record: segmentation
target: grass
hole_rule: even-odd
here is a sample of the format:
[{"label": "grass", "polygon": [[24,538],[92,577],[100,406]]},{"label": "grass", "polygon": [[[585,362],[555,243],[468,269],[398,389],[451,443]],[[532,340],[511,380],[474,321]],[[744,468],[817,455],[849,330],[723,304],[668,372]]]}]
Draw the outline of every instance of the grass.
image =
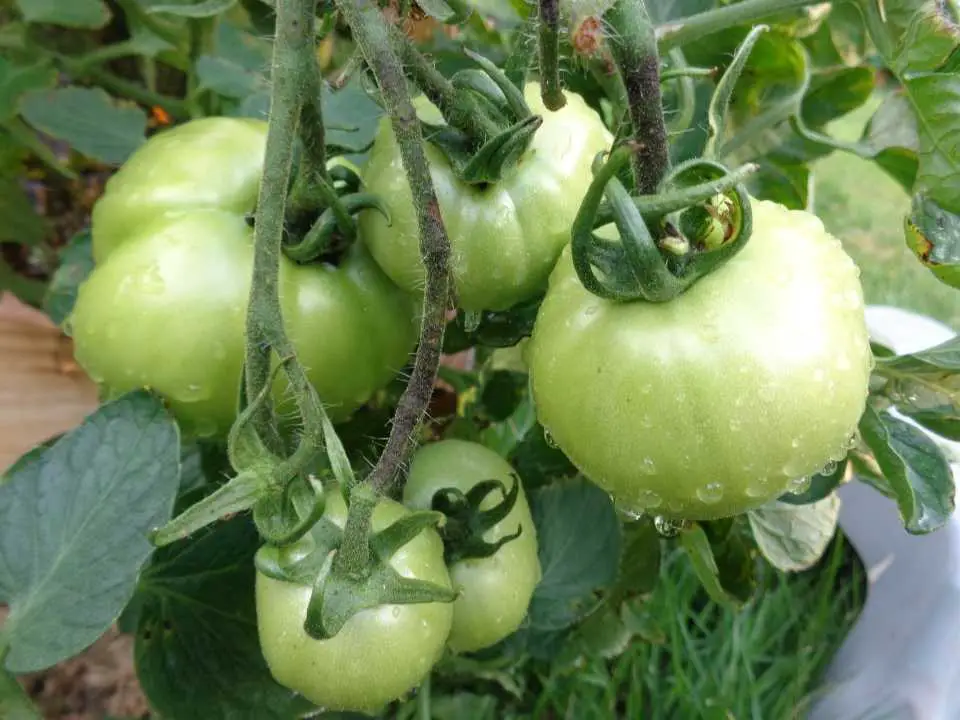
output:
[{"label": "grass", "polygon": [[663,569],[659,586],[645,606],[644,624],[651,628],[645,641],[635,641],[626,653],[614,661],[591,660],[576,675],[557,679],[550,688],[549,711],[537,717],[581,719],[634,718],[645,720],[692,718],[707,720],[786,720],[801,716],[822,673],[863,606],[865,589],[864,570],[841,535],[837,537],[819,565],[803,574],[784,575],[767,568],[757,597],[738,613],[708,602],[684,555],[672,554]]},{"label": "grass", "polygon": [[[910,210],[910,199],[898,184],[871,162],[846,153],[835,152],[815,165],[815,209],[829,230],[843,241],[844,246],[861,268],[862,278],[867,303],[894,305],[929,315],[960,331],[960,293],[940,282],[919,263],[904,243],[903,220]],[[859,139],[862,128],[880,101],[875,101],[835,122],[830,128],[831,135],[848,140]]]}]

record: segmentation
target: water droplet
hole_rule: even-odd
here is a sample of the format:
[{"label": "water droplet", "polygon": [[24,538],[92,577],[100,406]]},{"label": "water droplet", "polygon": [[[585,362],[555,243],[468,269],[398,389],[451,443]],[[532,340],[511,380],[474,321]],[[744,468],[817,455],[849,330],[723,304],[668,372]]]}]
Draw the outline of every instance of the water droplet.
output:
[{"label": "water droplet", "polygon": [[818,474],[823,475],[831,475],[837,470],[838,464],[836,461],[831,460],[824,465],[818,472]]},{"label": "water droplet", "polygon": [[545,429],[543,433],[545,443],[550,447],[556,449],[558,448],[558,444],[557,444],[549,430]]},{"label": "water droplet", "polygon": [[394,619],[401,617],[400,616],[401,612],[401,608],[398,606],[394,606],[392,609],[391,613]]},{"label": "water droplet", "polygon": [[642,427],[648,429],[653,427],[653,421],[650,415],[644,414],[641,418],[640,422]]},{"label": "water droplet", "polygon": [[652,390],[652,385],[648,383],[643,385],[642,385],[640,389],[640,392],[645,395],[649,394]]},{"label": "water droplet", "polygon": [[645,475],[651,475],[655,474],[656,470],[656,466],[654,460],[649,457],[645,457],[640,465],[640,472]]},{"label": "water droplet", "polygon": [[678,392],[675,397],[675,401],[679,404],[680,404],[684,403],[687,399],[687,395],[683,392]]},{"label": "water droplet", "polygon": [[811,484],[811,478],[806,476],[792,479],[788,486],[787,491],[795,495],[801,495],[809,489]]},{"label": "water droplet", "polygon": [[157,265],[152,265],[140,276],[138,284],[140,291],[149,294],[161,294],[165,289],[165,282]]},{"label": "water droplet", "polygon": [[649,490],[643,490],[639,495],[638,502],[644,509],[654,509],[658,507],[662,504],[663,500],[657,493]]},{"label": "water droplet", "polygon": [[791,447],[795,449],[799,448],[800,444],[800,439],[798,438],[793,438],[791,441]]},{"label": "water droplet", "polygon": [[584,309],[583,314],[586,317],[590,317],[596,314],[599,310],[599,306],[595,305],[591,305]]},{"label": "water droplet", "polygon": [[676,537],[683,530],[685,523],[681,520],[676,520],[657,515],[654,519],[654,524],[655,528],[660,535],[667,538]]},{"label": "water droplet", "polygon": [[754,498],[758,498],[765,497],[770,494],[770,480],[766,477],[761,477],[753,483],[748,485],[746,489],[747,496]]},{"label": "water droplet", "polygon": [[617,510],[629,521],[636,521],[641,519],[645,514],[643,510],[638,510],[617,505]]},{"label": "water droplet", "polygon": [[851,433],[846,440],[843,447],[847,450],[851,450],[857,446],[857,437],[855,433]]},{"label": "water droplet", "polygon": [[209,397],[209,393],[203,385],[195,383],[190,383],[177,391],[174,395],[175,399],[187,403],[199,402]]},{"label": "water droplet", "polygon": [[723,484],[716,482],[712,482],[696,490],[697,497],[703,502],[707,504],[714,504],[718,502],[722,499],[724,491]]}]

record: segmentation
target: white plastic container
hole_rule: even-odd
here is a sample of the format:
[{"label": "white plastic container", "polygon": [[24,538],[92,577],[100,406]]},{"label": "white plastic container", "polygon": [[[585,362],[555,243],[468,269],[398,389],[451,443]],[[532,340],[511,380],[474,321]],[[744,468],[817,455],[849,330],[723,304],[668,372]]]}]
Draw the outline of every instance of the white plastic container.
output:
[{"label": "white plastic container", "polygon": [[[912,536],[905,532],[895,504],[861,482],[853,482],[841,488],[840,524],[864,563],[868,576],[868,593],[863,612],[831,663],[822,686],[808,716],[809,720],[952,720],[960,718],[960,518],[956,514],[944,528],[925,536]],[[877,306],[867,308],[867,319],[872,338],[900,354],[922,350],[950,339],[956,334],[938,321],[896,308]],[[938,440],[952,464],[955,477],[960,484],[960,444]]]}]

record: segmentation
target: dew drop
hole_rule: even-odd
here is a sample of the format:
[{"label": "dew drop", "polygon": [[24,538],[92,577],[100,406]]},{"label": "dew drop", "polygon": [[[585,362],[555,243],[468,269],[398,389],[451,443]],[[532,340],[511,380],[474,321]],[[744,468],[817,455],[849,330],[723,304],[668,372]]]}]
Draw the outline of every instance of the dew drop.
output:
[{"label": "dew drop", "polygon": [[811,483],[811,477],[804,476],[791,480],[788,486],[787,491],[792,494],[796,495],[800,495],[809,490]]},{"label": "dew drop", "polygon": [[392,609],[391,613],[394,619],[401,617],[400,616],[401,612],[401,608],[398,606],[394,606]]},{"label": "dew drop", "polygon": [[583,314],[586,317],[590,317],[597,314],[600,308],[596,305],[591,305],[584,309]]},{"label": "dew drop", "polygon": [[684,527],[684,521],[672,519],[657,515],[654,519],[654,527],[661,536],[666,538],[677,537]]},{"label": "dew drop", "polygon": [[139,289],[143,292],[149,294],[161,294],[165,289],[165,283],[163,278],[157,265],[152,265],[139,277]]},{"label": "dew drop", "polygon": [[793,438],[791,441],[791,447],[795,449],[799,448],[800,444],[800,442],[799,438]]},{"label": "dew drop", "polygon": [[556,449],[559,447],[549,430],[545,429],[544,430],[543,434],[545,443],[550,447]]},{"label": "dew drop", "polygon": [[747,497],[756,498],[764,497],[770,494],[769,487],[770,483],[768,478],[762,477],[746,487],[746,491]]},{"label": "dew drop", "polygon": [[645,414],[641,416],[640,422],[642,427],[648,429],[653,427],[653,421],[650,415]]},{"label": "dew drop", "polygon": [[714,504],[718,502],[722,499],[724,491],[723,484],[716,482],[712,482],[696,490],[696,495],[703,503],[710,504]]},{"label": "dew drop", "polygon": [[640,472],[645,475],[651,475],[655,474],[656,470],[656,465],[653,459],[649,457],[645,457],[640,465]]},{"label": "dew drop", "polygon": [[663,499],[655,492],[649,490],[645,490],[640,493],[637,503],[647,510],[654,509],[662,505]]},{"label": "dew drop", "polygon": [[640,392],[645,395],[649,394],[652,390],[652,385],[648,383],[643,385],[642,385],[640,389]]},{"label": "dew drop", "polygon": [[216,422],[208,418],[204,418],[197,423],[195,432],[198,437],[204,438],[211,437],[217,434],[217,426]]},{"label": "dew drop", "polygon": [[818,474],[823,475],[831,475],[837,470],[838,464],[836,461],[831,460],[824,465],[818,472]]},{"label": "dew drop", "polygon": [[617,505],[617,511],[629,521],[638,521],[645,515],[644,511]]}]

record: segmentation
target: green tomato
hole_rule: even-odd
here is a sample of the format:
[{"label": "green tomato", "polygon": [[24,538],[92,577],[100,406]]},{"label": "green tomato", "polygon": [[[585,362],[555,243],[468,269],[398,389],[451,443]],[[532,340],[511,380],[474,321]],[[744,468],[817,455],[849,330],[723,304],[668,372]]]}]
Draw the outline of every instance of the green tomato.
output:
[{"label": "green tomato", "polygon": [[[261,649],[272,674],[277,681],[327,710],[349,710],[373,713],[421,683],[441,656],[451,627],[454,607],[449,603],[432,603],[384,605],[361,611],[352,617],[334,637],[316,641],[305,632],[304,625],[312,587],[276,580],[258,571],[256,582],[256,602]],[[390,564],[401,575],[451,588],[450,579],[443,561],[443,545],[435,530],[425,529],[391,557]],[[384,500],[375,508],[372,523],[375,532],[410,514],[404,507],[390,500]],[[347,511],[339,492],[328,493],[325,515],[340,527],[344,527]],[[295,552],[310,552],[313,540],[309,534],[299,542]],[[276,551],[265,547],[261,552]]]},{"label": "green tomato", "polygon": [[158,133],[136,151],[106,185],[105,192],[93,209],[91,226],[95,261],[100,263],[118,246],[128,240],[144,223],[199,208],[215,208],[242,215],[252,212],[255,207],[264,160],[267,123],[261,120],[219,117],[211,117],[192,121]]},{"label": "green tomato", "polygon": [[[531,144],[515,166],[499,182],[478,188],[459,181],[441,152],[429,144],[425,145],[445,227],[452,247],[452,268],[460,307],[469,311],[504,310],[544,290],[550,272],[570,235],[570,227],[592,177],[590,166],[596,154],[609,148],[612,139],[599,116],[577,95],[567,93],[567,105],[553,113],[543,107],[538,84],[527,84],[524,95],[533,112],[544,119]],[[390,208],[391,224],[377,211],[362,212],[359,226],[375,260],[398,285],[411,292],[422,288],[425,276],[419,253],[419,233],[413,204],[397,144],[388,120],[384,118],[363,174],[369,192],[379,195]],[[421,118],[440,123],[440,115],[428,102],[419,102]]]},{"label": "green tomato", "polygon": [[[111,396],[146,386],[165,396],[186,435],[225,436],[236,415],[244,352],[244,331],[253,260],[252,230],[240,214],[210,209],[168,215],[129,233],[81,287],[69,325],[78,362]],[[405,363],[416,338],[415,303],[388,280],[360,244],[355,244],[337,265],[299,265],[280,258],[280,296],[287,331],[309,376],[334,420],[343,419],[385,385]],[[285,378],[277,382],[277,398],[285,396]]]},{"label": "green tomato", "polygon": [[857,267],[815,216],[769,202],[753,200],[753,235],[743,250],[728,263],[668,303],[609,302],[592,295],[579,283],[568,250],[555,269],[528,348],[532,389],[539,419],[555,442],[588,477],[611,493],[624,509],[697,520],[730,516],[761,505],[800,484],[800,479],[845,456],[864,407],[872,363]]},{"label": "green tomato", "polygon": [[[486,542],[494,542],[521,529],[521,535],[506,544],[490,557],[460,560],[451,565],[450,572],[454,586],[460,594],[454,604],[453,626],[448,645],[456,652],[471,652],[494,645],[518,629],[525,616],[534,590],[541,577],[536,532],[522,484],[516,502],[508,516],[484,533]],[[494,479],[501,480],[509,491],[517,480],[510,465],[495,452],[477,443],[452,439],[425,445],[413,457],[404,493],[404,504],[415,509],[430,509],[434,493],[451,486],[465,493],[482,481]],[[502,494],[495,492],[487,496],[481,507],[487,509],[502,501]]]}]

